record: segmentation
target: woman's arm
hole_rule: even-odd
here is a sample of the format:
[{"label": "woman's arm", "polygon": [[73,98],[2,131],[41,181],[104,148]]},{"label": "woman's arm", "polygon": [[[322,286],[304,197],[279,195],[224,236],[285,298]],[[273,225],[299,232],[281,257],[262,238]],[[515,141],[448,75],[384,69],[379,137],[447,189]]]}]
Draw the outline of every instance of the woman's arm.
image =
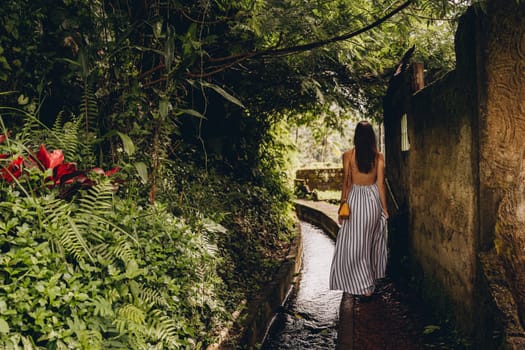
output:
[{"label": "woman's arm", "polygon": [[378,161],[377,176],[376,184],[378,185],[380,199],[383,210],[383,211],[388,219],[389,216],[386,202],[385,181],[385,162],[383,154],[379,153]]},{"label": "woman's arm", "polygon": [[351,182],[350,163],[351,153],[352,152],[348,151],[343,153],[342,162],[343,160],[343,178],[342,185],[341,198],[341,202],[347,201],[347,197],[351,186]]},{"label": "woman's arm", "polygon": [[[352,182],[350,169],[351,151],[348,151],[343,153],[342,159],[343,165],[343,177],[341,195],[341,203],[347,201]],[[340,225],[342,223],[342,219],[340,217],[338,220]]]}]

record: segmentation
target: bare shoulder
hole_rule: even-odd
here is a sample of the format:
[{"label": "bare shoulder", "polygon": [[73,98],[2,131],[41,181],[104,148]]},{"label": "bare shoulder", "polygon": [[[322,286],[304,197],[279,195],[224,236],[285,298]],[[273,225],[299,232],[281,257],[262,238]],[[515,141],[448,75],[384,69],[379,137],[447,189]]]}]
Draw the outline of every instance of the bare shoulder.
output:
[{"label": "bare shoulder", "polygon": [[353,151],[353,149],[349,149],[351,150],[346,150],[343,154],[343,159],[350,159],[351,155]]}]

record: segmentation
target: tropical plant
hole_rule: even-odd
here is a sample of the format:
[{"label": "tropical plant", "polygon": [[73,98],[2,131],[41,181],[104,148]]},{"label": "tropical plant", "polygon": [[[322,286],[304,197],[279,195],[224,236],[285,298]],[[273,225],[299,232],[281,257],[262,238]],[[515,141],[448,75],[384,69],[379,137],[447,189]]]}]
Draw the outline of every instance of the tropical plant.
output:
[{"label": "tropical plant", "polygon": [[3,133],[0,149],[2,154],[13,154],[14,160],[5,158],[0,183],[0,251],[0,343],[6,348],[47,348],[104,349],[199,348],[213,341],[214,332],[226,318],[223,306],[217,295],[222,283],[216,273],[218,258],[203,242],[207,230],[194,228],[159,205],[143,207],[131,196],[123,198],[118,194],[118,185],[108,177],[109,173],[96,169],[89,173],[90,186],[81,188],[64,200],[60,188],[78,181],[86,182],[86,174],[75,171],[62,175],[61,167],[69,168],[72,164],[63,161],[67,155],[58,150],[48,153],[43,145],[38,152],[25,154],[30,148]]}]

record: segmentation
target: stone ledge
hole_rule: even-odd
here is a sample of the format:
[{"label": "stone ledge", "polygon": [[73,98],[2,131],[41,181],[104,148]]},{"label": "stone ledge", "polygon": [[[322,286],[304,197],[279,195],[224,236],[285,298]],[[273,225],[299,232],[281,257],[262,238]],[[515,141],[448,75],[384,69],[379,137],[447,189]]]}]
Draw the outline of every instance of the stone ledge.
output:
[{"label": "stone ledge", "polygon": [[248,303],[246,307],[237,315],[232,315],[234,320],[238,319],[235,325],[229,329],[223,330],[218,343],[208,346],[206,350],[225,350],[242,348],[251,349],[263,341],[274,317],[278,310],[287,298],[295,276],[300,270],[302,262],[302,244],[300,226],[298,220],[296,220],[296,233],[286,257],[279,269],[274,275],[272,281],[263,287],[262,292],[256,297]]},{"label": "stone ledge", "polygon": [[336,238],[339,230],[339,226],[337,222],[337,214],[338,206],[324,202],[318,202],[302,200],[295,200],[296,213],[301,220],[308,222],[317,226],[324,230],[327,233],[334,239]]}]

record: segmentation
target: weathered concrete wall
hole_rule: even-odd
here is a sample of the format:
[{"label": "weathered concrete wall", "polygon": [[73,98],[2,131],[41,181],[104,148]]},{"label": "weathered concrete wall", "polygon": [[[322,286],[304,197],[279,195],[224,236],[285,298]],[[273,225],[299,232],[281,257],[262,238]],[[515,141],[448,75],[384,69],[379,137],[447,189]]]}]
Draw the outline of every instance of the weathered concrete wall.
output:
[{"label": "weathered concrete wall", "polygon": [[[387,152],[387,174],[401,210],[393,215],[391,231],[403,232],[398,228],[404,216],[408,214],[408,235],[401,237],[391,236],[394,242],[400,238],[411,247],[409,254],[421,284],[424,295],[441,311],[456,310],[457,322],[469,334],[474,332],[473,328],[475,313],[474,293],[476,280],[476,242],[478,197],[477,192],[477,159],[474,155],[473,148],[478,134],[473,128],[475,117],[475,70],[459,65],[457,70],[450,73],[439,81],[412,95],[392,97],[399,106],[385,106],[385,123]],[[473,48],[466,44],[472,41],[473,31],[471,21],[463,24],[463,30],[470,40],[458,39],[457,52],[458,58],[473,53]],[[402,152],[400,146],[400,120],[403,113],[407,113],[410,148],[409,152]],[[410,89],[411,85],[406,78],[410,72],[400,77],[396,89]],[[403,244],[393,244],[393,249]]]},{"label": "weathered concrete wall", "polygon": [[[525,4],[518,5],[512,0],[489,1],[488,14],[471,9],[461,22],[456,37],[457,68],[441,80],[412,95],[409,71],[393,78],[385,102],[385,131],[387,151],[387,173],[401,210],[392,210],[389,232],[407,230],[406,235],[391,235],[391,247],[410,246],[406,253],[419,279],[423,294],[440,310],[452,311],[457,325],[473,338],[477,349],[494,349],[501,343],[496,334],[503,331],[504,345],[514,349],[525,344],[523,331],[525,296],[525,154]],[[408,116],[409,152],[400,152],[400,119],[405,112]],[[499,271],[504,271],[504,276],[495,279]]]},{"label": "weathered concrete wall", "polygon": [[296,171],[296,179],[304,179],[306,184],[309,188],[311,190],[317,189],[322,191],[327,190],[333,190],[335,191],[340,190],[342,182],[343,173],[341,168],[323,168],[321,169],[300,169]]},{"label": "weathered concrete wall", "polygon": [[[409,192],[410,212],[410,226],[412,233],[412,252],[424,273],[424,281],[425,289],[435,302],[444,306],[451,302],[461,318],[459,324],[472,325],[475,316],[473,296],[476,274],[475,266],[476,262],[475,235],[477,228],[477,178],[475,162],[472,151],[473,133],[472,128],[472,111],[468,102],[471,96],[465,93],[466,74],[453,72],[440,82],[421,91],[414,96],[412,103],[412,110],[408,117],[411,146],[409,153],[411,188]],[[439,298],[439,293],[433,293],[443,288],[449,293],[446,299]]]}]

